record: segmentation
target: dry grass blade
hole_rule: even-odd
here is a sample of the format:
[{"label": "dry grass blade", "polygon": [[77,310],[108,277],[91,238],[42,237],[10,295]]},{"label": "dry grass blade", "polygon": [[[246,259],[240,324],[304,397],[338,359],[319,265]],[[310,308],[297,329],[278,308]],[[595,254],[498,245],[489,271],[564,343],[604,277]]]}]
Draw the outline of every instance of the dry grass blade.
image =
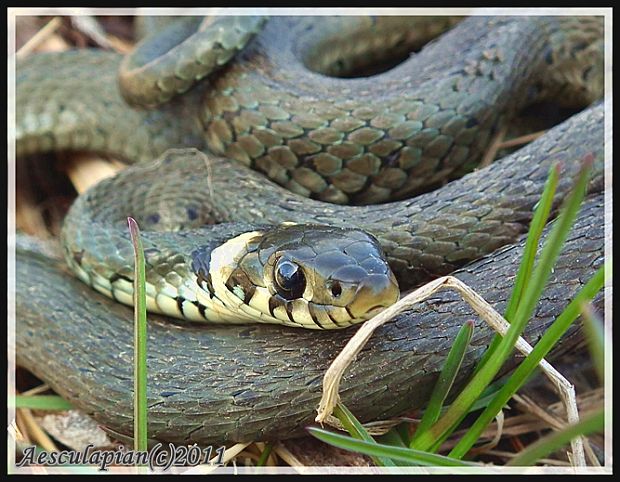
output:
[{"label": "dry grass blade", "polygon": [[496,157],[502,143],[507,132],[507,126],[502,126],[498,131],[494,137],[491,143],[487,149],[481,161],[478,166],[478,170],[479,169],[489,166],[493,162]]},{"label": "dry grass blade", "polygon": [[487,453],[498,445],[501,439],[503,434],[504,420],[505,420],[503,411],[500,411],[496,417],[496,422],[495,433],[491,441],[485,444],[478,446],[474,448],[470,449],[469,454],[473,455],[476,454]]},{"label": "dry grass blade", "polygon": [[[395,427],[404,422],[410,423],[419,424],[420,420],[406,417],[397,417],[391,419],[374,421],[362,424],[363,428],[372,436],[379,436],[383,435]],[[342,431],[346,431],[339,419],[331,415],[325,420],[325,424]]]},{"label": "dry grass blade", "polygon": [[79,15],[71,17],[71,22],[74,28],[93,40],[98,46],[105,48],[112,48],[104,29],[102,27],[98,22],[96,18],[90,15]]},{"label": "dry grass blade", "polygon": [[498,146],[497,145],[498,150],[502,149],[515,147],[523,145],[533,141],[545,134],[548,131],[542,130],[518,137],[502,141]]},{"label": "dry grass blade", "polygon": [[[440,290],[449,289],[457,291],[460,295],[488,325],[501,335],[505,335],[510,325],[495,309],[473,290],[457,278],[450,276],[446,276],[430,282],[414,291],[364,324],[349,341],[327,370],[323,380],[323,394],[318,407],[316,421],[323,424],[332,413],[334,408],[339,401],[339,388],[341,379],[345,371],[368,341],[376,329],[390,320],[397,314],[421,302]],[[544,359],[538,364],[542,370],[550,379],[558,391],[567,411],[569,424],[575,424],[579,419],[574,388],[553,366]],[[576,464],[585,467],[585,458],[582,439],[579,437],[571,442]],[[515,348],[526,356],[531,353],[532,347],[520,336],[515,344]]]},{"label": "dry grass blade", "polygon": [[27,427],[22,415],[21,410],[15,410],[15,419],[9,425],[8,429],[9,435],[13,437],[16,442],[23,442],[29,445],[33,444],[32,443],[28,433]]},{"label": "dry grass blade", "polygon": [[281,459],[291,466],[295,468],[299,473],[303,474],[303,470],[304,464],[297,458],[281,443],[277,443],[273,448],[273,452],[275,452],[278,456]]},{"label": "dry grass blade", "polygon": [[32,441],[36,443],[45,450],[49,452],[54,452],[59,450],[51,439],[39,425],[34,418],[30,409],[23,409],[18,409],[16,413],[20,413],[22,419],[27,432],[30,434]]},{"label": "dry grass blade", "polygon": [[51,389],[47,383],[43,383],[41,384],[21,393],[21,395],[29,396],[34,395],[36,395],[44,392]]}]

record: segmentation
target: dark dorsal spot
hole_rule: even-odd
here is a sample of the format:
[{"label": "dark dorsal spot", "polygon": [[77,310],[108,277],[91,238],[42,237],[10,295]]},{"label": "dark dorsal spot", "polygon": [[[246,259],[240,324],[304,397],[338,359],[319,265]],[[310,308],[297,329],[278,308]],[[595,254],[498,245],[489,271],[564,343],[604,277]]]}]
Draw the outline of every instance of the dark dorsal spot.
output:
[{"label": "dark dorsal spot", "polygon": [[202,287],[204,283],[205,287],[207,284],[207,276],[201,268],[196,274],[197,274],[197,280],[198,284]]},{"label": "dark dorsal spot", "polygon": [[147,216],[146,221],[149,224],[158,224],[161,218],[159,214],[158,213],[154,213]]},{"label": "dark dorsal spot", "polygon": [[186,210],[187,215],[188,219],[192,221],[197,219],[198,217],[198,212],[196,208],[192,207],[187,207]]},{"label": "dark dorsal spot", "polygon": [[472,117],[471,119],[470,117],[466,123],[466,128],[469,128],[477,126],[479,123],[477,119]]},{"label": "dark dorsal spot", "polygon": [[213,286],[211,274],[209,273],[206,278],[206,283],[211,297],[214,297],[215,295],[215,291]]},{"label": "dark dorsal spot", "polygon": [[160,396],[166,398],[177,394],[179,392],[167,391],[162,391],[161,393],[160,391]]},{"label": "dark dorsal spot", "polygon": [[549,65],[553,64],[554,59],[553,58],[553,52],[550,48],[546,53],[544,59],[545,57],[545,62]]},{"label": "dark dorsal spot", "polygon": [[573,46],[571,50],[571,55],[574,56],[579,52],[587,48],[590,45],[586,42],[579,42],[574,45]]}]

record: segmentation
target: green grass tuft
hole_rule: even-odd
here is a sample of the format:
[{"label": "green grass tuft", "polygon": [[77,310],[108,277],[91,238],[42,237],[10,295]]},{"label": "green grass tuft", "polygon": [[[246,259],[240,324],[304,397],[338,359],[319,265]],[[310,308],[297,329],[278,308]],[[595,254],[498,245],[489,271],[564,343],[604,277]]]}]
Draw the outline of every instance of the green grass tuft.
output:
[{"label": "green grass tuft", "polygon": [[[505,336],[496,336],[478,364],[470,381],[447,409],[442,406],[455,378],[472,334],[473,322],[462,327],[447,358],[421,422],[410,442],[407,428],[403,423],[389,432],[377,443],[341,403],[334,412],[354,438],[315,428],[309,428],[311,434],[323,441],[339,447],[373,456],[378,465],[385,465],[385,459],[405,465],[423,465],[454,466],[463,463],[462,459],[479,438],[483,431],[509,400],[534,374],[540,362],[556,344],[582,312],[597,365],[601,373],[604,353],[602,324],[587,306],[603,286],[605,271],[610,275],[611,267],[606,264],[597,271],[546,331],[532,351],[515,370],[500,381],[492,382],[506,360],[514,350],[515,342],[523,331],[541,296],[564,243],[575,220],[586,191],[592,160],[590,155],[584,162],[573,188],[563,205],[536,263],[536,254],[543,230],[551,212],[554,196],[559,180],[559,166],[552,166],[542,197],[536,208],[513,289],[505,313],[510,326]],[[597,414],[535,443],[512,461],[509,465],[528,465],[570,442],[575,436],[602,430],[603,414]],[[483,412],[447,456],[434,454],[447,438],[454,433],[466,415],[482,408]]]}]

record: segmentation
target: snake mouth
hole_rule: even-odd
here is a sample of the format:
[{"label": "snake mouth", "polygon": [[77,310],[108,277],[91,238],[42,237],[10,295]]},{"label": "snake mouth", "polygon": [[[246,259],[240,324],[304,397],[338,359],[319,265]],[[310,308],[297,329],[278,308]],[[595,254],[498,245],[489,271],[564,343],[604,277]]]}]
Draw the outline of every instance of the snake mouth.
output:
[{"label": "snake mouth", "polygon": [[373,307],[368,309],[367,314],[368,318],[371,318],[383,311],[388,306],[381,305],[377,305]]}]

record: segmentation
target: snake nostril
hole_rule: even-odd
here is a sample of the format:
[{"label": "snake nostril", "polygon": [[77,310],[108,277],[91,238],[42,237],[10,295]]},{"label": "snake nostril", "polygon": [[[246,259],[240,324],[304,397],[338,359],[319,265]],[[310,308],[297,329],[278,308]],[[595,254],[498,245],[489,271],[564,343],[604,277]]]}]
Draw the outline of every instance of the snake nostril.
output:
[{"label": "snake nostril", "polygon": [[330,288],[332,295],[336,298],[340,297],[342,293],[342,288],[339,282],[337,281],[333,281],[330,286]]}]

